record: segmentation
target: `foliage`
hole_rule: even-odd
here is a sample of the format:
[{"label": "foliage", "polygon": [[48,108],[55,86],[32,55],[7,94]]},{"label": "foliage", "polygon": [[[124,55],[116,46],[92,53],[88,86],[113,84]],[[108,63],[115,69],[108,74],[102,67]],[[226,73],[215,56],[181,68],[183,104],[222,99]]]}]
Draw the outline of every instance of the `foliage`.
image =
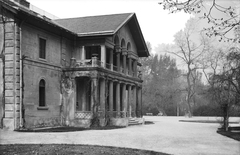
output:
[{"label": "foliage", "polygon": [[[198,79],[201,79],[201,75],[198,71],[199,67],[198,62],[202,55],[206,52],[209,45],[207,44],[209,43],[207,38],[202,35],[199,35],[199,33],[196,33],[196,23],[194,18],[191,18],[186,25],[185,29],[180,31],[174,36],[175,38],[174,43],[175,49],[172,50],[166,49],[166,52],[174,55],[180,59],[186,67],[186,72],[183,76],[186,78],[186,82],[187,84],[185,88],[185,89],[187,93],[187,104],[188,108],[187,112],[191,118],[192,112],[192,106],[194,105],[196,92],[196,88],[197,84],[200,80]],[[194,38],[195,38],[198,37],[198,41],[195,41]]]},{"label": "foliage", "polygon": [[233,31],[239,31],[240,27],[240,15],[238,11],[239,7],[239,4],[237,5],[232,1],[226,4],[225,5],[226,2],[214,0],[205,1],[201,0],[161,0],[160,5],[163,5],[163,9],[165,10],[169,10],[170,13],[173,13],[178,12],[183,10],[186,13],[194,14],[199,16],[201,20],[206,20],[208,24],[208,26],[207,27],[203,29],[209,37],[214,36],[220,36],[220,41],[224,40],[225,41],[231,41],[240,43],[240,38],[239,34],[238,37],[228,35]]},{"label": "foliage", "polygon": [[240,52],[239,48],[235,47],[233,47],[229,49],[230,52],[225,56],[226,60],[221,71],[221,72],[213,74],[210,80],[210,85],[209,92],[211,93],[213,100],[214,101],[218,104],[219,104],[223,111],[224,122],[223,127],[226,131],[228,130],[228,126],[229,110],[233,107],[235,107],[240,106]]},{"label": "foliage", "polygon": [[178,91],[177,93],[178,84],[176,80],[180,72],[179,71],[176,66],[176,60],[169,58],[171,57],[166,55],[162,55],[158,56],[158,55],[153,56],[153,55],[148,58],[143,61],[142,59],[143,65],[143,77],[144,81],[143,86],[143,102],[144,108],[143,113],[149,112],[153,113],[155,116],[158,112],[162,112],[166,115],[170,115],[169,114],[173,115],[175,114],[176,116],[176,112],[172,112],[176,109],[176,104],[174,105],[177,95]]}]

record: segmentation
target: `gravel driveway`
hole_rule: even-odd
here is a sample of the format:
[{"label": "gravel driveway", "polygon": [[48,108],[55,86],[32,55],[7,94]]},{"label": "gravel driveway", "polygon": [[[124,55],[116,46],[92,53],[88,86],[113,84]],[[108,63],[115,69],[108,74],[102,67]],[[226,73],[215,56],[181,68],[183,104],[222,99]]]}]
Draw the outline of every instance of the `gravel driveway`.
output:
[{"label": "gravel driveway", "polygon": [[[92,130],[72,132],[50,133],[33,133],[17,132],[0,130],[0,144],[37,144],[41,143],[48,144],[86,144],[110,146],[134,148],[140,149],[151,150],[167,153],[178,155],[202,155],[206,154],[211,155],[240,155],[240,142],[234,140],[215,133],[220,124],[212,123],[199,123],[179,122],[179,120],[188,119],[183,117],[168,117],[146,116],[145,121],[154,121],[154,124],[145,125],[131,126],[126,128],[110,130]],[[196,117],[190,119],[216,119],[214,118],[200,118]],[[238,120],[239,118],[234,118]]]}]

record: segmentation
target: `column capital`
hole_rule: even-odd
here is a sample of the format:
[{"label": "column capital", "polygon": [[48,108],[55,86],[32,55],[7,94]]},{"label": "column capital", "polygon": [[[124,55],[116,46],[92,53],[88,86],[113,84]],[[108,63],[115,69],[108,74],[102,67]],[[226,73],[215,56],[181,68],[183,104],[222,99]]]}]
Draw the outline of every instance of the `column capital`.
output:
[{"label": "column capital", "polygon": [[128,53],[127,49],[126,48],[122,48],[121,50],[123,55],[127,55]]},{"label": "column capital", "polygon": [[127,51],[122,51],[122,55],[125,56],[129,55],[128,54]]},{"label": "column capital", "polygon": [[91,79],[97,79],[98,77],[98,73],[94,73],[94,72],[90,74]]},{"label": "column capital", "polygon": [[111,80],[115,83],[119,83],[119,80],[115,79]]},{"label": "column capital", "polygon": [[132,51],[128,51],[128,58],[130,58],[136,60],[138,59],[138,56]]},{"label": "column capital", "polygon": [[115,49],[117,53],[120,53],[121,51],[121,47],[119,45],[115,45]]}]

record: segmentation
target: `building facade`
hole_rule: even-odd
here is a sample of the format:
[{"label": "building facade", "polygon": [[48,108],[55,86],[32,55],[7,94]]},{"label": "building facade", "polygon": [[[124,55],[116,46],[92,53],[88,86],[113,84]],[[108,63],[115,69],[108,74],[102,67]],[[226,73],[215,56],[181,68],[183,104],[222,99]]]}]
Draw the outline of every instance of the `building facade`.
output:
[{"label": "building facade", "polygon": [[104,126],[108,125],[121,126],[128,126],[130,118],[134,118],[139,121],[142,117],[141,111],[142,105],[142,84],[141,73],[139,69],[141,65],[137,60],[141,57],[147,57],[149,54],[135,14],[131,13],[64,19],[52,20],[29,9],[29,3],[24,0],[15,0],[13,1],[5,0],[0,2],[1,6],[0,50],[0,105],[1,123],[3,127],[11,129],[17,129],[22,127],[31,128],[64,125],[82,127],[89,127],[92,125],[97,125]]}]

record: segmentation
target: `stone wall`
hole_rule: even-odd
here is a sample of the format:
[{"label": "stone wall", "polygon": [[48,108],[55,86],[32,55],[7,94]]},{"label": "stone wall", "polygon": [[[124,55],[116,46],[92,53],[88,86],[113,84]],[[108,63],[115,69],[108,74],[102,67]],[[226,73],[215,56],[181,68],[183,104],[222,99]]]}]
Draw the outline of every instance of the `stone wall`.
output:
[{"label": "stone wall", "polygon": [[19,68],[20,64],[19,62],[20,54],[19,56],[20,50],[20,44],[19,27],[17,22],[15,18],[13,17],[9,18],[7,18],[5,22],[5,39],[4,37],[5,42],[5,46],[4,55],[5,59],[4,64],[4,96],[4,114],[3,125],[5,128],[13,130],[19,127],[19,114],[20,104],[19,100],[20,96],[20,72]]},{"label": "stone wall", "polygon": [[[64,66],[66,62],[63,61],[70,57],[68,53],[72,50],[72,46],[70,46],[71,42],[65,39],[50,32],[39,29],[30,25],[24,24],[22,28],[22,53],[25,58],[23,61],[23,93],[24,95],[23,100],[24,110],[25,128],[31,128],[47,126],[54,126],[61,125],[61,117],[65,117],[62,114],[62,98],[61,87],[62,65]],[[46,83],[45,89],[46,91],[46,107],[39,107],[39,83],[41,79],[44,79]],[[39,37],[42,37],[46,39],[46,60],[39,59]]]},{"label": "stone wall", "polygon": [[3,87],[4,89],[3,84],[4,86],[3,80],[4,82],[3,75],[3,61],[0,55],[0,127],[2,127],[2,122],[4,111],[3,107],[4,109],[3,102]]},{"label": "stone wall", "polygon": [[131,51],[133,51],[136,55],[137,53],[137,49],[133,38],[130,30],[128,26],[129,25],[126,25],[120,29],[118,33],[120,44],[121,42],[121,40],[124,39],[126,44],[126,48],[127,47],[127,43],[130,42],[131,46]]},{"label": "stone wall", "polygon": [[[4,77],[3,73],[4,73],[3,63],[4,57],[3,53],[4,49],[3,51],[4,45],[4,25],[1,19],[0,20],[0,125],[1,129],[3,124],[2,123],[2,122],[4,111],[4,99],[3,101],[4,97],[3,98],[4,93],[3,95],[4,89],[4,80],[3,75]],[[0,15],[2,15],[1,13]]]}]

